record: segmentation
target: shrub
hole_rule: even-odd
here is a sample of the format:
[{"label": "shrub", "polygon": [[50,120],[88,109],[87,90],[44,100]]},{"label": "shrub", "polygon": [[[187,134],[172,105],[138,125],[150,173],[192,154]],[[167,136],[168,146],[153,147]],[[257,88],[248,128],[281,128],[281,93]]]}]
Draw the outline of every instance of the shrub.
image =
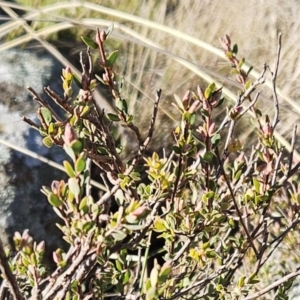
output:
[{"label": "shrub", "polygon": [[[134,115],[130,111],[130,102],[122,97],[122,82],[117,82],[113,68],[118,55],[117,51],[106,54],[104,47],[112,27],[105,31],[97,30],[95,41],[87,37],[81,37],[87,48],[87,56],[79,55],[83,73],[80,79],[68,66],[62,73],[64,96],[59,96],[48,87],[44,89],[58,107],[66,113],[64,119],[31,89],[35,99],[41,106],[37,113],[41,124],[37,124],[24,116],[23,120],[40,132],[47,147],[55,145],[62,147],[71,159],[63,163],[68,180],[53,181],[50,187],[43,187],[42,191],[64,224],[59,226],[69,247],[66,251],[58,249],[53,253],[54,271],[47,270],[43,264],[44,242],[35,243],[27,232],[14,234],[16,253],[0,252],[3,277],[2,293],[8,299],[177,299],[254,299],[267,294],[269,298],[286,299],[294,279],[300,272],[294,266],[298,260],[289,254],[294,250],[299,221],[299,193],[297,185],[299,164],[294,162],[293,155],[297,128],[293,129],[292,151],[287,154],[274,135],[279,119],[279,106],[276,88],[276,81],[282,39],[279,35],[277,63],[274,70],[265,65],[259,78],[253,82],[249,77],[251,70],[243,67],[245,59],[238,59],[238,48],[227,35],[220,39],[226,57],[240,87],[235,104],[227,109],[221,120],[214,115],[227,103],[222,96],[222,87],[218,87],[212,82],[206,87],[197,86],[195,91],[187,91],[182,98],[176,95],[174,104],[178,111],[178,127],[170,129],[174,144],[161,155],[153,151],[149,157],[145,153],[153,137],[162,91],[157,90],[148,132],[144,137],[134,122]],[[135,154],[127,161],[121,157],[122,146],[114,137],[113,126],[121,126],[134,133],[136,146]],[[260,94],[259,90],[268,72],[272,78],[274,111],[262,112],[256,107]],[[93,90],[99,81],[107,86],[114,101],[115,113],[106,113],[93,97]],[[238,137],[239,126],[247,113],[251,115],[251,126],[255,127],[256,139],[240,141]],[[92,196],[91,164],[99,168],[103,182],[99,198]],[[99,65],[104,69],[101,75],[93,74],[92,51],[99,55]],[[78,95],[73,97],[73,82],[80,88]]]}]

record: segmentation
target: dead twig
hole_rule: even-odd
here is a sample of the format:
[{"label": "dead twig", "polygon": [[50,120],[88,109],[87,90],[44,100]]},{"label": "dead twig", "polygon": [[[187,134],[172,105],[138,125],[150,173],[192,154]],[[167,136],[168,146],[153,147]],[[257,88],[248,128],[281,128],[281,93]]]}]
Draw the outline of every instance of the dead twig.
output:
[{"label": "dead twig", "polygon": [[25,299],[21,293],[15,277],[12,272],[8,264],[7,258],[5,254],[5,253],[1,239],[0,240],[0,267],[1,271],[4,276],[4,280],[1,287],[7,284],[8,287],[14,300],[23,300]]}]

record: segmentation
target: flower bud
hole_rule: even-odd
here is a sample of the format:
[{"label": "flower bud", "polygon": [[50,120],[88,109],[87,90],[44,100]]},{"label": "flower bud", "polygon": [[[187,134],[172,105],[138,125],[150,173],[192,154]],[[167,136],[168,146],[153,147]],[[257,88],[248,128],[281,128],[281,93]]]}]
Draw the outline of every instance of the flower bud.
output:
[{"label": "flower bud", "polygon": [[41,241],[37,246],[36,248],[37,252],[44,252],[45,250],[45,242],[43,241]]},{"label": "flower bud", "polygon": [[73,80],[72,79],[72,71],[70,67],[68,66],[64,69],[62,69],[63,78],[69,81]]},{"label": "flower bud", "polygon": [[146,217],[149,213],[150,211],[148,207],[146,206],[143,206],[139,207],[132,212],[132,215],[136,216],[138,218],[142,218]]},{"label": "flower bud", "polygon": [[219,104],[222,94],[222,88],[219,89],[215,91],[214,91],[210,97],[209,101],[212,108],[214,108]]},{"label": "flower bud", "polygon": [[240,118],[240,114],[243,110],[243,107],[241,106],[237,106],[233,108],[229,111],[229,116],[231,119],[236,121],[237,120]]},{"label": "flower bud", "polygon": [[53,182],[52,180],[51,189],[54,194],[58,194],[59,188],[59,181],[54,180]]},{"label": "flower bud", "polygon": [[185,94],[182,99],[182,103],[184,107],[185,110],[187,110],[189,106],[191,98],[191,93],[189,89]]},{"label": "flower bud", "polygon": [[68,123],[67,123],[65,127],[65,131],[63,137],[64,143],[69,146],[70,146],[72,142],[78,138],[77,135],[77,134],[73,127]]},{"label": "flower bud", "polygon": [[200,104],[200,101],[199,100],[195,100],[191,106],[190,107],[188,112],[191,114],[192,114],[196,111]]},{"label": "flower bud", "polygon": [[204,101],[205,100],[205,96],[203,92],[203,91],[199,85],[197,87],[197,92],[199,97],[201,101]]},{"label": "flower bud", "polygon": [[269,138],[267,137],[271,137],[273,133],[273,129],[269,122],[267,122],[263,127],[263,129],[262,129],[264,137]]}]

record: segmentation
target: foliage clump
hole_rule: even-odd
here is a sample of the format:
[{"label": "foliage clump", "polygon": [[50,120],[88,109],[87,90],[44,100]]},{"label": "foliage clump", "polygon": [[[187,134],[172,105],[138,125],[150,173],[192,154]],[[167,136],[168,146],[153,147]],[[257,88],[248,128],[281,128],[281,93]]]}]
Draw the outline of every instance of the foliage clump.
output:
[{"label": "foliage clump", "polygon": [[[106,54],[104,45],[113,27],[105,31],[97,30],[95,39],[81,37],[87,48],[86,63],[82,52],[80,58],[83,73],[79,78],[67,66],[62,73],[64,96],[57,95],[49,87],[45,88],[46,93],[65,114],[64,119],[31,89],[35,99],[41,106],[37,113],[40,121],[39,125],[24,116],[24,121],[42,133],[44,146],[62,146],[70,159],[63,161],[68,180],[53,181],[50,187],[43,187],[42,191],[62,221],[58,226],[69,246],[68,250],[58,249],[52,254],[56,269],[50,272],[43,264],[44,243],[35,243],[27,231],[14,237],[16,253],[9,255],[8,263],[1,252],[3,277],[2,292],[16,299],[152,299],[255,299],[261,295],[285,300],[299,270],[292,270],[287,259],[276,265],[273,260],[286,253],[281,247],[294,239],[299,220],[299,192],[297,186],[299,164],[294,163],[293,156],[296,127],[293,132],[292,151],[287,154],[274,135],[279,119],[279,107],[276,89],[276,81],[281,41],[279,36],[277,64],[272,72],[266,64],[259,78],[253,82],[250,77],[251,69],[244,70],[245,59],[238,59],[238,45],[233,45],[227,34],[220,41],[240,89],[234,104],[230,107],[222,96],[222,88],[211,83],[206,87],[197,86],[195,91],[187,91],[182,98],[176,95],[174,104],[178,111],[178,127],[170,129],[174,141],[168,155],[160,155],[154,151],[150,156],[144,155],[155,131],[155,123],[162,91],[158,89],[147,135],[143,136],[134,122],[134,115],[130,111],[130,102],[122,97],[122,82],[117,82],[113,68],[119,51]],[[114,138],[112,123],[133,131],[138,146],[133,156],[127,161],[121,158],[122,144]],[[262,112],[255,107],[260,95],[258,87],[263,84],[267,73],[272,76],[274,111]],[[93,91],[99,81],[108,87],[114,101],[115,113],[106,113],[94,99]],[[248,147],[249,141],[238,140],[238,125],[249,112],[257,134],[256,146]],[[97,199],[92,191],[91,166],[98,167],[103,182],[96,185],[102,189]],[[101,76],[93,73],[92,59],[94,53],[99,55],[98,63],[103,69]],[[227,104],[227,111],[220,123],[216,120],[215,112]],[[79,87],[79,95],[73,96],[73,83]]]}]

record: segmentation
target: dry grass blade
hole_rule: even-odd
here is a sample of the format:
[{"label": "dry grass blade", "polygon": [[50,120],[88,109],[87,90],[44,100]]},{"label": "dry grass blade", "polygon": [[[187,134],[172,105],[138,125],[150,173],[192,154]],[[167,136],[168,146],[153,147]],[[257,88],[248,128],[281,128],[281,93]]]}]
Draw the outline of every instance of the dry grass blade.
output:
[{"label": "dry grass blade", "polygon": [[[33,158],[38,160],[52,167],[62,171],[65,172],[65,170],[63,166],[59,164],[36,153],[27,149],[22,148],[12,144],[8,142],[1,139],[0,140],[0,144],[2,144],[10,148],[26,155]],[[91,180],[90,182],[92,186],[96,187],[103,191],[107,191],[107,188],[103,185],[95,181],[96,180]]]}]

